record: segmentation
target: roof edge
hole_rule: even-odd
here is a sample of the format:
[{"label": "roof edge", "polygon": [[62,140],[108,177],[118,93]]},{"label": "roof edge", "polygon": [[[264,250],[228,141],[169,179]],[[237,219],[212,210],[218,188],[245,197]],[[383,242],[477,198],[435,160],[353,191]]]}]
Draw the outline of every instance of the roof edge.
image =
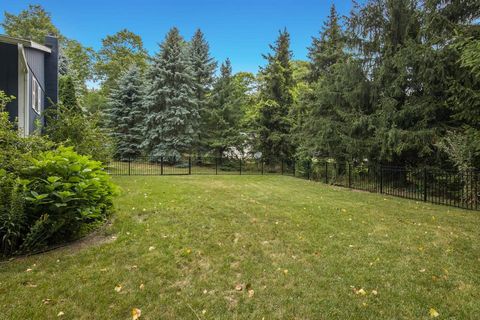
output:
[{"label": "roof edge", "polygon": [[51,49],[44,45],[34,42],[34,41],[22,39],[0,34],[0,43],[17,44],[15,45],[21,44],[25,47],[27,47],[48,53],[51,53]]}]

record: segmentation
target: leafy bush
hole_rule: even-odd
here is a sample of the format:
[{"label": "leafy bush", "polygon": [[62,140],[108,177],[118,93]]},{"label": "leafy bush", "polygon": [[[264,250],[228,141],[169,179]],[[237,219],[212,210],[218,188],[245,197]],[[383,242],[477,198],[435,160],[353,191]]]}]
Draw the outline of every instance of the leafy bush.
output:
[{"label": "leafy bush", "polygon": [[12,254],[20,245],[25,225],[25,202],[23,188],[11,174],[7,174],[6,170],[0,169],[0,249],[0,253],[7,255]]},{"label": "leafy bush", "polygon": [[[13,98],[0,91],[0,255],[6,256],[17,253],[32,251],[53,244],[70,240],[80,235],[106,218],[111,207],[114,188],[107,174],[103,171],[101,163],[75,153],[72,148],[62,147],[53,150],[55,144],[46,138],[39,136],[21,137],[15,129],[15,124],[11,122],[4,108]],[[73,134],[88,136],[80,145],[85,153],[91,152],[101,156],[102,149],[98,141],[97,145],[101,150],[96,149],[89,144],[96,137],[102,140],[102,136],[96,136],[88,130],[88,125],[81,125],[81,118],[75,118]],[[66,121],[66,129],[62,127],[62,122],[54,122],[57,129],[67,130],[72,127]]]},{"label": "leafy bush", "polygon": [[5,110],[6,104],[13,100],[13,97],[8,97],[0,90],[0,167],[10,173],[15,174],[20,169],[25,166],[30,157],[42,151],[50,149],[53,147],[53,143],[39,136],[35,135],[27,137],[21,137],[15,129],[14,123],[10,122],[8,113]]},{"label": "leafy bush", "polygon": [[108,133],[99,126],[100,116],[98,113],[92,114],[86,114],[75,109],[70,109],[64,106],[60,105],[52,108],[46,113],[47,124],[45,131],[48,137],[53,141],[60,144],[73,147],[79,154],[91,156],[95,160],[106,162],[110,160],[113,153],[113,143]]},{"label": "leafy bush", "polygon": [[115,188],[108,175],[103,169],[101,163],[75,153],[71,147],[60,147],[56,150],[43,152],[30,160],[30,165],[22,170],[18,179],[4,170],[0,171],[0,182],[2,202],[0,204],[0,245],[2,255],[9,255],[13,253],[33,251],[54,244],[71,240],[81,235],[87,228],[104,221],[107,217],[111,208]]},{"label": "leafy bush", "polygon": [[30,250],[50,244],[72,239],[78,236],[82,229],[86,225],[105,220],[111,207],[115,188],[108,175],[103,169],[101,163],[75,153],[71,147],[61,147],[56,150],[42,153],[38,158],[32,160],[32,165],[24,170],[21,174],[21,182],[26,191],[26,206],[27,224],[30,228],[22,246],[23,250]]}]

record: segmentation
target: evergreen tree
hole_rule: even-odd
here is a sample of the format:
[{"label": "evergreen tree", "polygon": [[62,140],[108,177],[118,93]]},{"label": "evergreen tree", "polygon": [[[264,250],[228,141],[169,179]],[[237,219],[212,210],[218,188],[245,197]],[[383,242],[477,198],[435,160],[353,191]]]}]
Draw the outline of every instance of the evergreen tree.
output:
[{"label": "evergreen tree", "polygon": [[283,158],[288,158],[292,156],[293,152],[293,148],[290,137],[291,121],[289,114],[293,101],[292,89],[294,85],[291,63],[292,54],[290,50],[290,34],[285,30],[280,32],[278,37],[274,45],[269,45],[274,54],[263,55],[267,61],[267,65],[260,71],[261,82],[260,89],[260,98],[258,109],[257,130],[260,150],[267,161],[271,161]]},{"label": "evergreen tree", "polygon": [[338,15],[334,4],[332,4],[328,18],[324,25],[319,37],[312,37],[312,44],[308,49],[308,56],[310,60],[310,73],[309,80],[313,82],[317,81],[321,75],[329,71],[330,67],[345,58],[344,50],[346,45],[344,45],[345,39],[340,24]]},{"label": "evergreen tree", "polygon": [[198,132],[200,132],[199,143],[205,144],[206,135],[205,137],[207,125],[205,121],[208,116],[208,106],[207,102],[214,80],[214,74],[217,65],[213,58],[210,55],[208,42],[205,39],[204,35],[200,29],[197,29],[189,44],[190,48],[189,58],[190,57],[192,69],[194,77],[195,93],[198,105],[198,109],[201,119],[200,127],[203,129]]},{"label": "evergreen tree", "polygon": [[144,111],[143,106],[143,82],[141,70],[134,64],[125,72],[119,78],[116,88],[111,91],[109,99],[108,119],[116,145],[116,156],[121,159],[135,158],[141,154],[141,144],[143,140]]},{"label": "evergreen tree", "polygon": [[194,143],[198,138],[199,117],[197,100],[195,94],[194,76],[191,66],[188,47],[177,28],[171,28],[164,41],[160,46],[160,50],[156,55],[147,76],[149,83],[145,100],[146,115],[145,138],[143,145],[153,158],[168,157],[178,159],[183,153],[191,151]]},{"label": "evergreen tree", "polygon": [[233,77],[230,60],[228,59],[221,65],[220,72],[220,76],[215,83],[213,89],[206,115],[206,143],[210,150],[214,150],[216,156],[222,155],[230,149],[234,148],[240,150],[244,141],[244,136],[242,133],[242,120],[245,114],[245,108],[248,103],[249,99],[247,92],[249,90],[248,83],[239,75]]},{"label": "evergreen tree", "polygon": [[81,110],[77,98],[75,84],[73,79],[70,75],[60,76],[59,83],[59,100],[66,109],[72,111],[80,112]]}]

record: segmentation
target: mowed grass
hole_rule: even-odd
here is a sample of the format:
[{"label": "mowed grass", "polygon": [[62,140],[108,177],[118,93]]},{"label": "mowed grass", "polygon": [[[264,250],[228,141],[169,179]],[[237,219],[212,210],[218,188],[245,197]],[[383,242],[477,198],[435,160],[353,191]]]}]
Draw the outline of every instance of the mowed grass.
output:
[{"label": "mowed grass", "polygon": [[273,176],[173,176],[169,177],[118,177],[114,180],[123,188],[117,202],[113,224],[104,231],[107,240],[81,247],[75,246],[0,264],[0,319],[57,319],[58,312],[64,312],[63,319],[131,319],[131,308],[142,309],[141,319],[429,319],[431,307],[439,313],[437,319],[480,319],[480,213],[379,195],[352,191],[289,177]]}]

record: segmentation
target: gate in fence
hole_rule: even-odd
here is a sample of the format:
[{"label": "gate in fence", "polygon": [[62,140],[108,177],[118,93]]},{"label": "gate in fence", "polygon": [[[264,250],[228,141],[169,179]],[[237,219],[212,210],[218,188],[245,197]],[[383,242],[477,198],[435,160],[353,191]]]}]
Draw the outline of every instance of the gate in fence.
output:
[{"label": "gate in fence", "polygon": [[111,175],[267,175],[288,175],[296,177],[354,189],[406,198],[414,200],[446,205],[475,210],[479,210],[479,171],[471,169],[461,172],[427,168],[420,169],[401,167],[371,165],[344,163],[331,163],[327,161],[297,160],[283,160],[266,162],[262,160],[207,157],[183,157],[179,159],[150,158],[122,159],[108,163],[106,169]]}]

